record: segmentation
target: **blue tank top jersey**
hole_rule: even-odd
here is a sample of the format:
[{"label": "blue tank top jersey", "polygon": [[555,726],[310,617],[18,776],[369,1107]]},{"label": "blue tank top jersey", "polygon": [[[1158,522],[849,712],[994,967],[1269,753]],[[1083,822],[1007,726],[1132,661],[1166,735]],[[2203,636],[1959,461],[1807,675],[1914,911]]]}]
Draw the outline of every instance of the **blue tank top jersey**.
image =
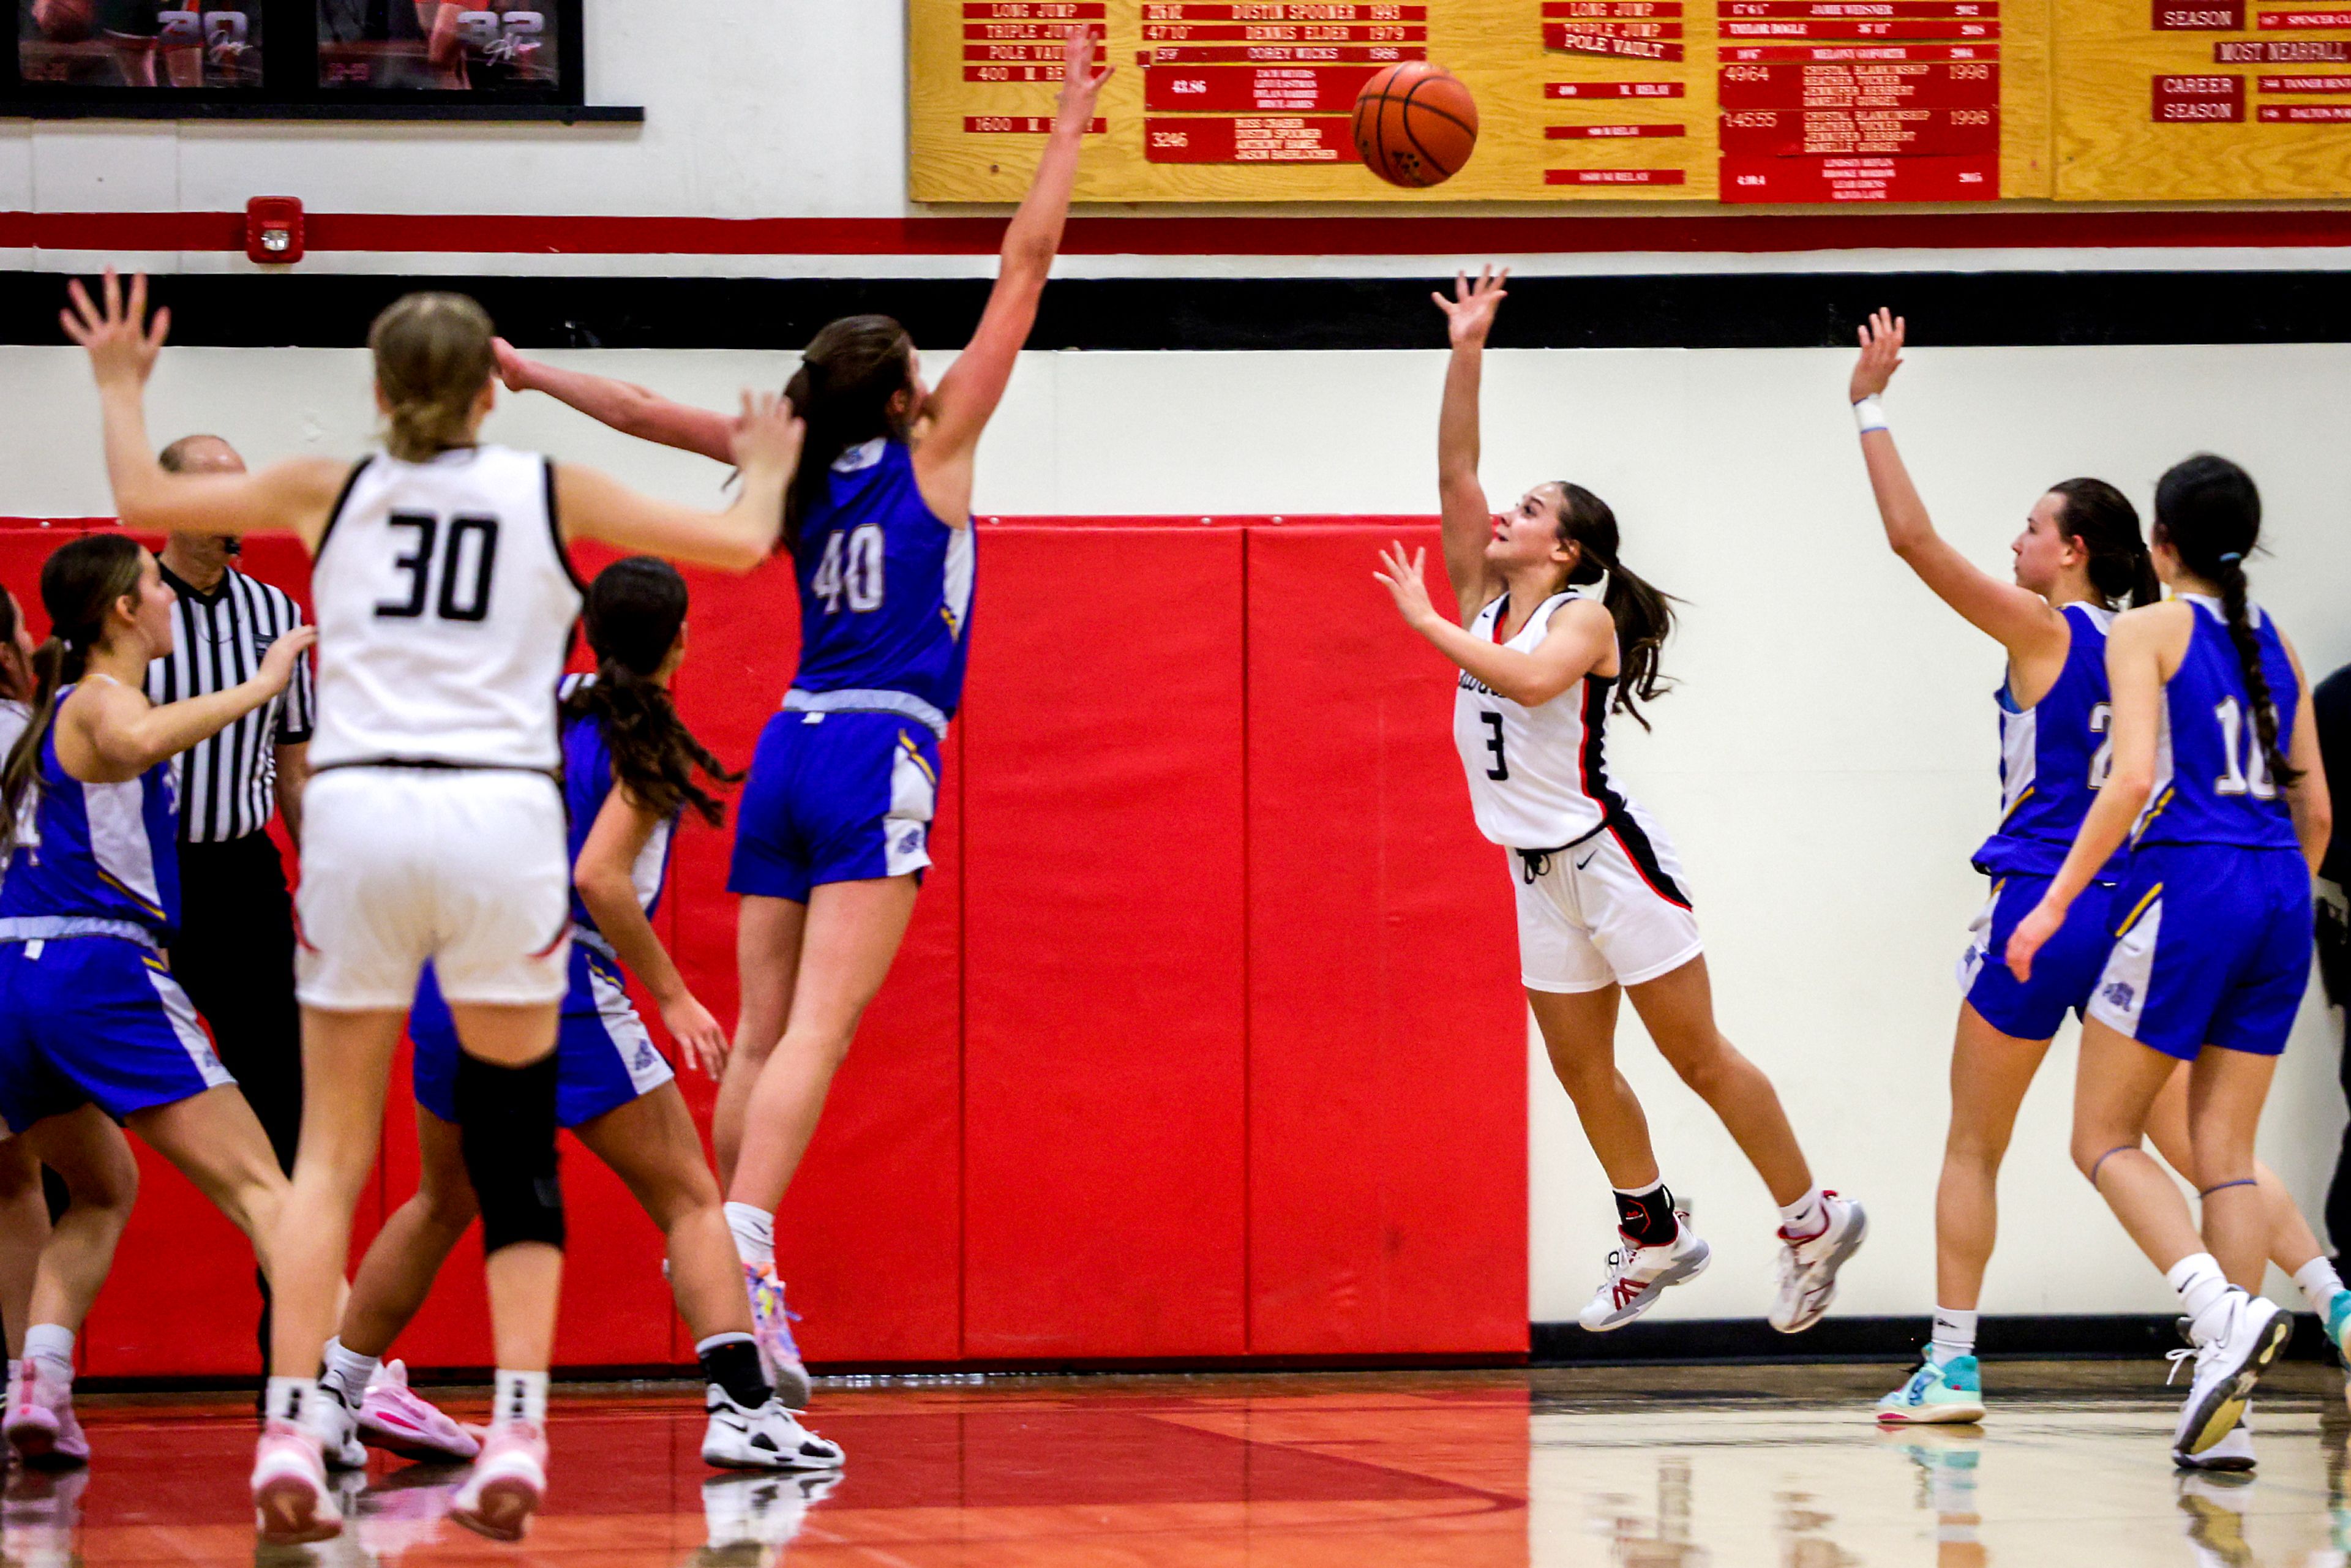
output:
[{"label": "blue tank top jersey", "polygon": [[2001,717],[2002,817],[1998,828],[1975,854],[1974,864],[1988,874],[2053,875],[2062,865],[2109,765],[2108,735],[2111,710],[2105,664],[2106,634],[2115,612],[2077,601],[2064,608],[2071,631],[2066,662],[2050,690],[2030,708],[2018,707],[2005,682],[1996,695]]},{"label": "blue tank top jersey", "polygon": [[[2193,631],[2179,668],[2165,686],[2155,788],[2134,831],[2134,844],[2221,844],[2270,848],[2299,847],[2287,803],[2267,767],[2250,709],[2241,666],[2218,601],[2204,595],[2185,595],[2193,615]],[[2290,741],[2297,717],[2299,689],[2293,667],[2273,621],[2253,605],[2248,606],[2274,708],[2281,749]]]},{"label": "blue tank top jersey", "polygon": [[37,785],[0,886],[0,920],[70,919],[120,922],[136,925],[150,933],[158,946],[167,945],[176,929],[181,905],[176,845],[178,758],[160,762],[131,781],[88,784],[69,777],[57,759],[54,727],[42,739]]},{"label": "blue tank top jersey", "polygon": [[833,463],[824,495],[801,519],[795,565],[799,594],[801,652],[788,707],[816,709],[866,709],[904,713],[941,734],[959,704],[965,672],[976,553],[973,527],[951,528],[935,517],[918,490],[907,446],[901,441],[879,438],[851,449]]},{"label": "blue tank top jersey", "polygon": [[[590,716],[565,719],[562,737],[565,800],[570,862],[576,865],[595,822],[615,785],[611,751],[601,724]],[[656,911],[665,882],[676,821],[674,814],[656,827],[632,870],[632,882],[648,918]],[[592,933],[599,929],[576,888],[572,895],[572,920],[577,926]]]}]

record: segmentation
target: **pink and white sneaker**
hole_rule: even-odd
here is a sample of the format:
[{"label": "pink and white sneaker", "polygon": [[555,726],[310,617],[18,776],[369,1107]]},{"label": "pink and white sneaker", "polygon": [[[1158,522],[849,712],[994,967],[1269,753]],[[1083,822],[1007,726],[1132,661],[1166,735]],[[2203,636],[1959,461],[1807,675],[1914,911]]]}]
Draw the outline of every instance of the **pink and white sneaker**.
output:
[{"label": "pink and white sneaker", "polygon": [[0,1421],[0,1431],[22,1464],[34,1468],[68,1468],[88,1463],[90,1448],[72,1410],[70,1379],[58,1377],[41,1359],[29,1357],[18,1364],[18,1375],[12,1387],[4,1423]]},{"label": "pink and white sneaker", "polygon": [[811,1396],[811,1384],[789,1326],[794,1315],[786,1303],[784,1285],[770,1263],[743,1265],[754,1321],[754,1331],[764,1367],[778,1400],[789,1410],[806,1410]]},{"label": "pink and white sneaker", "polygon": [[358,1412],[357,1433],[362,1443],[410,1459],[431,1461],[470,1461],[481,1452],[481,1443],[454,1419],[410,1390],[404,1363],[395,1360],[381,1364],[370,1381]]},{"label": "pink and white sneaker", "polygon": [[542,1428],[537,1422],[504,1420],[492,1427],[468,1478],[454,1498],[449,1517],[470,1530],[495,1540],[512,1542],[521,1540],[531,1514],[540,1506],[546,1489],[547,1447]]},{"label": "pink and white sneaker", "polygon": [[299,1544],[332,1539],[342,1532],[342,1517],[327,1481],[319,1437],[294,1422],[277,1416],[266,1421],[258,1443],[251,1483],[258,1534],[266,1544]]}]

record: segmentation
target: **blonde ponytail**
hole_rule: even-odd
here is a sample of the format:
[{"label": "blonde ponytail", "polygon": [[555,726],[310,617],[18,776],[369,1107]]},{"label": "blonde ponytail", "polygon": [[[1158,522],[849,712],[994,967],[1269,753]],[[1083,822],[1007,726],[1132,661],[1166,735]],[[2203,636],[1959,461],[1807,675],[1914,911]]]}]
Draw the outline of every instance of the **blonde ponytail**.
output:
[{"label": "blonde ponytail", "polygon": [[472,444],[473,406],[495,370],[493,322],[478,303],[467,296],[448,292],[421,292],[405,295],[376,317],[369,336],[377,385],[387,409],[386,448],[393,457],[421,463],[443,451]]}]

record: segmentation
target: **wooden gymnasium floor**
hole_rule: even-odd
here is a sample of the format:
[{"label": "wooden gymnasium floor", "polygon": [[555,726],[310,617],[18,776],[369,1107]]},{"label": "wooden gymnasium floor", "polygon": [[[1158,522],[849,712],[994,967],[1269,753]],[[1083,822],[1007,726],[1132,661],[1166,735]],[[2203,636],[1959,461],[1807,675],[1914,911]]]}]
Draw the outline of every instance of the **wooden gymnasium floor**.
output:
[{"label": "wooden gymnasium floor", "polygon": [[1896,1370],[1852,1366],[946,1380],[822,1385],[813,1422],[849,1448],[850,1468],[833,1486],[715,1473],[699,1463],[695,1391],[674,1385],[559,1390],[552,1423],[554,1493],[527,1542],[501,1548],[439,1520],[457,1473],[384,1460],[349,1482],[358,1523],[332,1546],[257,1553],[242,1489],[252,1432],[249,1403],[231,1397],[89,1397],[82,1404],[97,1456],[85,1477],[10,1476],[0,1522],[9,1568],[175,1563],[333,1568],[527,1562],[553,1568],[918,1568],[994,1565],[1589,1564],[1632,1568],[2044,1565],[2342,1565],[2351,1537],[2342,1378],[2330,1368],[2295,1364],[2275,1373],[2257,1420],[2262,1463],[2254,1480],[2176,1479],[2166,1452],[2171,1410],[2157,1364],[2006,1364],[1991,1425],[1919,1435],[1880,1435],[1865,1411]]}]

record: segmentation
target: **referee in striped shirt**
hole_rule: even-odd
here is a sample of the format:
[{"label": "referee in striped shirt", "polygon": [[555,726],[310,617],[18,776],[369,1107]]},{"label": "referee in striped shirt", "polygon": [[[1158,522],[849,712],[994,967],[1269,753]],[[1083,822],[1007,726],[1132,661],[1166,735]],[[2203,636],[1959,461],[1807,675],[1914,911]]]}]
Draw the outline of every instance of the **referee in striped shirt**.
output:
[{"label": "referee in striped shirt", "polygon": [[[311,671],[305,660],[284,693],[187,752],[182,759],[180,841],[183,918],[170,954],[173,974],[211,1028],[218,1054],[261,1122],[282,1167],[291,1174],[301,1113],[300,1025],[294,992],[295,933],[287,878],[277,847],[266,831],[276,810],[298,841],[300,800],[315,708]],[[213,536],[172,533],[160,557],[163,580],[178,596],[172,652],[149,666],[147,695],[159,705],[227,689],[251,677],[271,641],[304,622],[292,597],[235,569],[235,541]],[[239,455],[219,436],[191,434],[160,454],[161,466],[180,473],[244,472]]]}]

